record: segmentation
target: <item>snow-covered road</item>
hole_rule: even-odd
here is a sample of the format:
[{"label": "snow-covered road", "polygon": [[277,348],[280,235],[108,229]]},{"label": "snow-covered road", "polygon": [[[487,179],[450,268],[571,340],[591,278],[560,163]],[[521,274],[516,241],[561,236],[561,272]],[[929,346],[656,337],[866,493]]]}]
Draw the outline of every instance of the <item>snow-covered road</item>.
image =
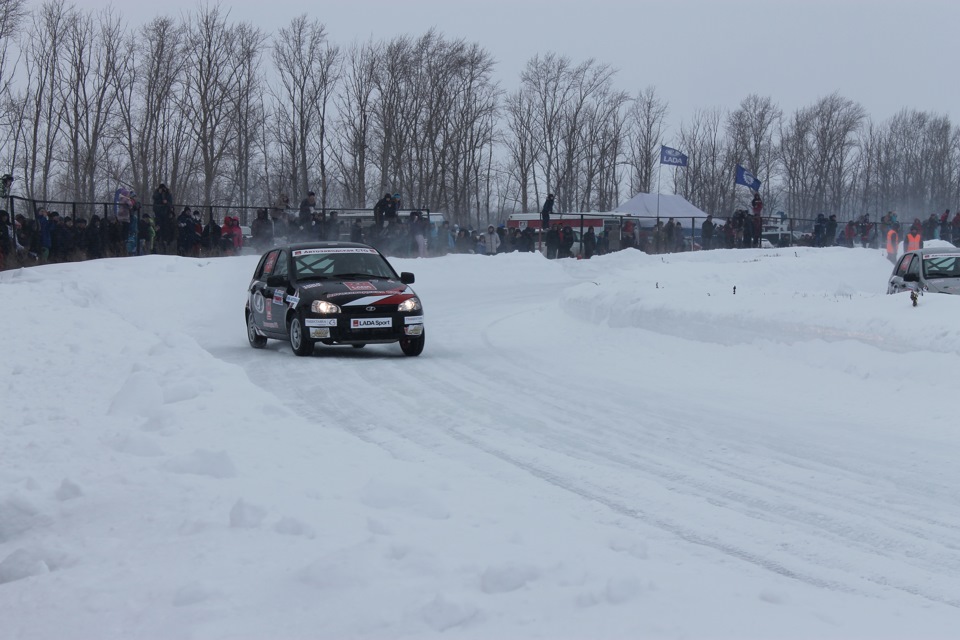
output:
[{"label": "snow-covered road", "polygon": [[[547,261],[533,254],[393,261],[398,270],[414,271],[427,318],[427,347],[420,358],[404,358],[397,347],[319,348],[311,358],[294,358],[285,342],[257,352],[246,346],[242,323],[243,294],[255,257],[199,261],[156,258],[50,267],[0,276],[3,316],[15,324],[3,405],[14,419],[0,434],[0,615],[19,638],[96,637],[420,637],[441,632],[466,637],[953,637],[960,628],[960,452],[953,390],[960,346],[960,298],[927,295],[916,310],[901,296],[884,296],[888,262],[871,250],[712,251],[662,257],[626,252],[589,261]],[[35,410],[31,389],[60,388],[60,407]],[[55,309],[60,320],[37,319],[37,309]]]}]

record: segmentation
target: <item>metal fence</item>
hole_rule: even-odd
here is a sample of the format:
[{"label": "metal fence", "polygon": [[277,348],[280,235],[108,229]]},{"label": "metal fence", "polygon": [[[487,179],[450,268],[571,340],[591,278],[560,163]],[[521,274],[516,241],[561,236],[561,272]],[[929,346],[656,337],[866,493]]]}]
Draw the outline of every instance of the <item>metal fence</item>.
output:
[{"label": "metal fence", "polygon": [[[727,217],[714,217],[713,235],[709,242],[704,238],[702,217],[637,216],[618,213],[555,213],[551,214],[551,224],[569,225],[583,234],[587,227],[602,228],[606,233],[611,250],[618,250],[624,246],[634,246],[650,252],[661,253],[670,251],[744,247],[744,234],[736,230],[735,214]],[[753,240],[749,246],[767,246],[761,241],[766,240],[772,247],[806,246],[855,246],[879,248],[888,229],[879,221],[862,218],[835,222],[835,226],[827,219],[822,221],[822,225],[818,230],[818,219],[796,218],[780,214],[772,216],[761,216],[761,228],[758,236],[756,232],[746,235]],[[675,247],[663,247],[663,237],[655,231],[671,220],[676,225],[683,240]],[[538,231],[538,242],[542,231],[538,217],[533,225]],[[752,216],[746,215],[746,223],[753,223]],[[848,223],[853,225],[852,231],[847,229]],[[627,234],[633,234],[632,243]],[[528,225],[520,222],[520,228]]]}]

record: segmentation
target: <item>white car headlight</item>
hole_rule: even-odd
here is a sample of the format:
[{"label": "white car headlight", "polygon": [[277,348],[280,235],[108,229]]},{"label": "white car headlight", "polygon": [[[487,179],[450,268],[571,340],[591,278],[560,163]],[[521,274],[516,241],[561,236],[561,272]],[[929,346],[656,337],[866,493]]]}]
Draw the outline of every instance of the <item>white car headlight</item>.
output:
[{"label": "white car headlight", "polygon": [[341,311],[340,307],[334,304],[324,300],[316,300],[311,305],[311,312],[321,314],[333,314],[340,313]]},{"label": "white car headlight", "polygon": [[398,312],[410,312],[420,310],[422,309],[422,307],[418,297],[414,296],[398,305]]}]

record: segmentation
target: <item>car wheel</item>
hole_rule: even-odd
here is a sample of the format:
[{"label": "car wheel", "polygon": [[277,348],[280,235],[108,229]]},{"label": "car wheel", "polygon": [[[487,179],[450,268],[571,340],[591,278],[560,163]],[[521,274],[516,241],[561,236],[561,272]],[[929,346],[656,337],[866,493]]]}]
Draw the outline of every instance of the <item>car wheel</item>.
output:
[{"label": "car wheel", "polygon": [[352,347],[356,349],[361,349],[365,347],[367,345],[365,344],[352,344]]},{"label": "car wheel", "polygon": [[425,333],[423,333],[417,337],[405,337],[400,340],[400,346],[405,356],[419,356],[423,350],[425,342]]},{"label": "car wheel", "polygon": [[247,314],[247,330],[250,346],[257,349],[264,348],[267,343],[267,338],[259,334],[256,329],[253,314]]},{"label": "car wheel", "polygon": [[291,319],[289,326],[289,339],[293,352],[298,356],[307,356],[313,353],[315,344],[313,340],[308,337],[302,320],[298,315],[294,315]]}]

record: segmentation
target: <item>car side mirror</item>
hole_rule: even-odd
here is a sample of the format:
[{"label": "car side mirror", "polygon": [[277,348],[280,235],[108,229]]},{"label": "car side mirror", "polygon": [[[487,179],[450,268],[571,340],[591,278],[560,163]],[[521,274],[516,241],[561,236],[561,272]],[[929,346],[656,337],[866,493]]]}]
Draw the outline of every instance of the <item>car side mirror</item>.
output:
[{"label": "car side mirror", "polygon": [[908,273],[903,276],[903,282],[919,282],[919,278],[918,274],[914,273]]},{"label": "car side mirror", "polygon": [[281,275],[271,275],[267,277],[266,283],[268,287],[276,287],[283,286],[287,284],[287,278]]},{"label": "car side mirror", "polygon": [[403,284],[413,284],[415,281],[415,277],[413,273],[409,272],[401,272],[400,279]]}]

